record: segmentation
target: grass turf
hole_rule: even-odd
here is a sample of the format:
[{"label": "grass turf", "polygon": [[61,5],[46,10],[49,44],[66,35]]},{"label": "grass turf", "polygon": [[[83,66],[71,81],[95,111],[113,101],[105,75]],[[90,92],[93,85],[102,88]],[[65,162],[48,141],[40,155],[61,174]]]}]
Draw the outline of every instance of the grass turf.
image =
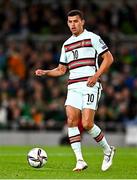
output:
[{"label": "grass turf", "polygon": [[29,150],[34,147],[26,146],[0,146],[0,179],[137,179],[137,148],[117,148],[115,157],[114,158],[113,165],[107,172],[102,172],[100,168],[101,166],[103,156],[101,148],[87,147],[83,147],[83,152],[85,160],[88,164],[88,169],[80,172],[71,172],[75,165],[75,159],[72,151],[70,147],[60,147],[62,146],[54,147],[41,147],[45,149],[48,155],[48,161],[46,165],[42,168],[38,169],[30,167],[27,162],[26,157]]}]

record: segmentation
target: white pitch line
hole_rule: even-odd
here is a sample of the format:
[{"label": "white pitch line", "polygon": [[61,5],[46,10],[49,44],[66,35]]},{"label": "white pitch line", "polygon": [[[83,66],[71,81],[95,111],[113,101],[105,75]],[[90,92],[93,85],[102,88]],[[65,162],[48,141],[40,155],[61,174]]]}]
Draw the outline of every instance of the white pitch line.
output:
[{"label": "white pitch line", "polygon": [[[25,153],[13,153],[9,152],[11,153],[5,152],[0,152],[0,156],[26,156],[27,152]],[[73,153],[47,153],[49,157],[50,156],[63,156],[61,157],[66,156],[73,156]],[[90,152],[92,153],[82,153],[86,156],[101,155],[104,153],[94,153]],[[128,153],[128,156],[137,156],[137,153]],[[118,153],[118,155],[127,156],[127,154],[125,153]]]}]

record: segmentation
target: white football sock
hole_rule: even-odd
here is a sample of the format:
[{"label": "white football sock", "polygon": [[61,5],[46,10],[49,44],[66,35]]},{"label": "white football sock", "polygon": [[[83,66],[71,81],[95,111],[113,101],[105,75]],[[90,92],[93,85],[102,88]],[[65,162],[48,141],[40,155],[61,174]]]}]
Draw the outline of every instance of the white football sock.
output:
[{"label": "white football sock", "polygon": [[68,130],[68,134],[72,150],[74,151],[75,155],[77,160],[83,160],[83,158],[81,150],[81,144],[80,140],[81,140],[80,132],[78,128],[79,127],[69,127]]},{"label": "white football sock", "polygon": [[110,154],[110,152],[111,150],[109,145],[108,144],[104,135],[101,131],[101,130],[98,126],[94,124],[93,128],[87,132],[90,134],[91,134],[91,135],[100,146],[102,147],[105,154]]}]

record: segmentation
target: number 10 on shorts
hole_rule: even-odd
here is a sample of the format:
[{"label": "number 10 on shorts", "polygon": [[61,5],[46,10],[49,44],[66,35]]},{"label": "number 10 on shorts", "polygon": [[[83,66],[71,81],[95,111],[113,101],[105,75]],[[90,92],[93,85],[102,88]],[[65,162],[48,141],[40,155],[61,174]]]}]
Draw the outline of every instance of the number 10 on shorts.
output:
[{"label": "number 10 on shorts", "polygon": [[94,101],[94,94],[87,94],[88,98],[87,102],[88,100],[88,103],[90,103]]}]

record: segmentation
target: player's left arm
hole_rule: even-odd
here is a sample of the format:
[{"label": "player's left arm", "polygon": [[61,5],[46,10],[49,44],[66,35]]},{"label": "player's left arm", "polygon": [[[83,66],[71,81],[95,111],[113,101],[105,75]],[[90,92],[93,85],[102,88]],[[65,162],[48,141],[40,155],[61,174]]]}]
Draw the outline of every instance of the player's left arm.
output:
[{"label": "player's left arm", "polygon": [[90,87],[94,86],[96,82],[97,82],[101,75],[105,73],[109,68],[113,62],[114,60],[112,55],[110,51],[107,51],[101,55],[102,59],[102,63],[101,63],[100,67],[94,75],[95,76],[93,76],[88,79],[87,86],[91,86]]},{"label": "player's left arm", "polygon": [[95,74],[96,77],[98,78],[107,71],[113,62],[114,60],[112,55],[110,51],[105,52],[101,57],[102,57],[102,62],[100,66],[100,67]]}]

